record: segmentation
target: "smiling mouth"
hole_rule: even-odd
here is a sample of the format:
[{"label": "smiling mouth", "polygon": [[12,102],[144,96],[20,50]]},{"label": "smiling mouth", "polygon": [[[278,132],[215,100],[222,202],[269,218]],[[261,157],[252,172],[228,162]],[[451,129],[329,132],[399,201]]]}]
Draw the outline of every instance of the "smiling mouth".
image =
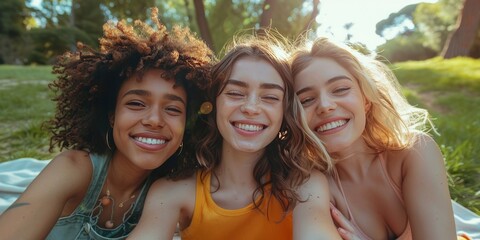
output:
[{"label": "smiling mouth", "polygon": [[316,129],[316,132],[323,132],[340,127],[344,125],[349,121],[345,120],[338,120],[336,121],[330,122],[323,125],[322,125]]},{"label": "smiling mouth", "polygon": [[158,145],[165,144],[166,142],[166,140],[164,139],[148,138],[144,137],[134,137],[135,140],[142,143],[150,145]]},{"label": "smiling mouth", "polygon": [[257,132],[262,130],[267,126],[262,125],[250,124],[239,123],[235,123],[234,125],[235,127],[245,131],[252,132]]}]

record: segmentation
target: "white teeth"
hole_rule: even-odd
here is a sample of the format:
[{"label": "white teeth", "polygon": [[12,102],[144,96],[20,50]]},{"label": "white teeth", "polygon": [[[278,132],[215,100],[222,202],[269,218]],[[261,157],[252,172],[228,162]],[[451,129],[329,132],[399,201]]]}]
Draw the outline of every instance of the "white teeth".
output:
[{"label": "white teeth", "polygon": [[336,120],[338,121],[330,122],[328,123],[323,125],[318,128],[317,127],[317,132],[321,132],[329,130],[335,128],[339,127],[347,123],[347,121],[345,120]]},{"label": "white teeth", "polygon": [[246,131],[249,131],[254,132],[259,131],[263,129],[263,126],[261,125],[244,124],[242,123],[236,123],[235,126],[236,127]]},{"label": "white teeth", "polygon": [[151,145],[155,145],[164,144],[166,141],[163,139],[148,138],[142,137],[135,137],[134,139],[140,142]]}]

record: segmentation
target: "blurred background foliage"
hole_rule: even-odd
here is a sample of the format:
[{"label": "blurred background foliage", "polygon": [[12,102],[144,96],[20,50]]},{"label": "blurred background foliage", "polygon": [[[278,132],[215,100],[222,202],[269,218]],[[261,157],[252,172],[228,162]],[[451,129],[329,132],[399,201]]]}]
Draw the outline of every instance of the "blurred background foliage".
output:
[{"label": "blurred background foliage", "polygon": [[242,29],[257,29],[261,27],[272,27],[288,36],[295,36],[308,27],[314,27],[316,23],[312,21],[318,12],[319,1],[315,0],[308,4],[302,0],[249,1],[243,0],[230,1],[166,0],[75,0],[43,0],[33,6],[31,0],[1,0],[0,5],[0,21],[0,64],[51,64],[56,56],[67,50],[75,48],[76,42],[80,41],[93,47],[97,46],[102,33],[102,25],[108,20],[126,19],[131,22],[137,19],[148,19],[150,7],[155,6],[159,8],[160,19],[168,28],[175,24],[180,24],[189,27],[203,38],[217,53],[231,37],[238,31]]},{"label": "blurred background foliage", "polygon": [[[0,6],[0,64],[51,64],[56,56],[67,50],[74,50],[77,41],[96,47],[101,36],[103,23],[109,20],[127,19],[129,22],[137,19],[148,19],[149,7],[155,6],[159,7],[161,21],[169,27],[176,23],[187,26],[200,35],[217,54],[238,30],[248,29],[253,31],[262,27],[274,28],[287,38],[294,38],[307,29],[314,29],[323,23],[315,21],[322,6],[319,0],[156,0],[34,0],[9,0],[1,0]],[[387,41],[373,50],[392,62],[427,59],[436,56],[446,56],[446,51],[449,45],[461,46],[467,49],[457,50],[452,56],[468,56],[476,58],[480,57],[480,33],[479,29],[480,9],[480,0],[439,0],[435,3],[422,3],[409,5],[392,14],[376,24],[376,33]],[[464,26],[461,39],[457,39],[453,36],[462,29],[460,25]],[[365,48],[363,43],[355,43],[358,48]],[[468,13],[469,8],[477,9],[476,13]],[[353,23],[343,26],[347,32]],[[463,13],[463,20],[473,19],[473,23],[460,20]]]}]

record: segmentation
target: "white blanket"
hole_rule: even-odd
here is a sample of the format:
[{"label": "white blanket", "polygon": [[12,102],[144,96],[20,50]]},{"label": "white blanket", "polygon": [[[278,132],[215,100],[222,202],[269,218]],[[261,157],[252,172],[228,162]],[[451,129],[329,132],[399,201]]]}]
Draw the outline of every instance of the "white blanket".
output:
[{"label": "white blanket", "polygon": [[1,213],[14,202],[45,166],[48,164],[49,160],[39,160],[31,158],[22,158],[17,160],[0,163],[0,213]]},{"label": "white blanket", "polygon": [[[16,160],[0,163],[0,213],[2,213],[10,204],[14,202],[44,167],[48,164],[49,160],[39,160],[31,158],[22,158]],[[471,211],[456,202],[452,200],[452,205],[455,216],[455,220],[457,233],[467,233],[471,238],[480,240],[480,217]]]},{"label": "white blanket", "polygon": [[454,213],[456,228],[458,234],[465,233],[473,239],[476,240],[480,240],[480,217],[468,209],[464,207],[458,203],[452,200],[452,205]]}]

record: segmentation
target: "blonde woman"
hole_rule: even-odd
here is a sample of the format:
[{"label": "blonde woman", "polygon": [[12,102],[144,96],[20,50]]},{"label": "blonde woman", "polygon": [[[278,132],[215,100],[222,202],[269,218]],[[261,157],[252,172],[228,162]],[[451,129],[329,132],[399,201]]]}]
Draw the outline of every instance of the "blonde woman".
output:
[{"label": "blonde woman", "polygon": [[[455,227],[443,157],[436,143],[424,130],[429,121],[427,111],[410,105],[401,94],[395,77],[385,65],[360,54],[348,47],[335,43],[327,38],[318,38],[311,45],[300,47],[292,56],[292,68],[295,90],[306,112],[309,126],[324,143],[329,153],[335,160],[335,170],[329,177],[329,184],[332,197],[332,215],[339,226],[339,232],[344,239],[455,239]],[[351,222],[342,221],[342,215],[346,216]]]}]

